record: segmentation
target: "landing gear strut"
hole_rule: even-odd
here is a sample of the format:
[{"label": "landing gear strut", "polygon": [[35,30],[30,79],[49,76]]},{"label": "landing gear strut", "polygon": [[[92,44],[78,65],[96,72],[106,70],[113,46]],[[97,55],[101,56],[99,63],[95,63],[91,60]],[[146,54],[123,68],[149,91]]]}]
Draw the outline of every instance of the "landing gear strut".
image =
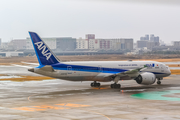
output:
[{"label": "landing gear strut", "polygon": [[117,84],[120,79],[120,76],[119,75],[115,77],[114,80],[114,84],[111,84],[111,88],[118,89],[122,88],[121,87],[121,85],[119,84]]},{"label": "landing gear strut", "polygon": [[158,79],[157,84],[160,85],[161,83],[160,79],[159,81]]},{"label": "landing gear strut", "polygon": [[98,83],[95,81],[91,83],[91,87],[100,87],[100,83]]},{"label": "landing gear strut", "polygon": [[161,83],[160,79],[161,80],[164,78],[157,78],[157,84],[160,85]]},{"label": "landing gear strut", "polygon": [[115,84],[111,84],[111,88],[118,89],[122,88],[121,87],[121,85],[119,84],[113,83]]}]

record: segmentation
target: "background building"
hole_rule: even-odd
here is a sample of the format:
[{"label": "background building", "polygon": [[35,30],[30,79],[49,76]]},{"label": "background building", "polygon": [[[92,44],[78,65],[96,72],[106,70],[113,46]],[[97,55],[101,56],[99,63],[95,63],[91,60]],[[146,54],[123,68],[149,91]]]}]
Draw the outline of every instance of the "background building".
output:
[{"label": "background building", "polygon": [[89,42],[89,49],[93,49],[106,50],[133,50],[133,39],[90,39]]},{"label": "background building", "polygon": [[159,42],[159,36],[155,37],[154,34],[151,34],[150,37],[150,41],[155,42]]},{"label": "background building", "polygon": [[[50,49],[54,50],[65,51],[74,51],[76,48],[76,40],[75,38],[67,37],[64,37],[60,38],[42,38],[43,41],[48,45]],[[31,41],[30,38],[27,38],[26,43],[26,48],[29,49],[34,49]]]},{"label": "background building", "polygon": [[8,45],[8,49],[15,50],[22,50],[26,49],[26,39],[14,39],[16,40],[11,40]]},{"label": "background building", "polygon": [[87,40],[91,39],[95,39],[95,34],[86,34],[86,39],[89,39]]},{"label": "background building", "polygon": [[137,46],[138,48],[142,48],[147,47],[147,45],[148,41],[144,40],[139,40],[141,41],[137,41]]},{"label": "background building", "polygon": [[121,49],[124,50],[131,50],[129,51],[133,50],[133,39],[120,39],[121,43]]},{"label": "background building", "polygon": [[99,46],[101,45],[99,44],[100,42],[96,39],[89,39],[89,49],[94,50],[92,49],[97,50],[100,48]]},{"label": "background building", "polygon": [[85,36],[88,42],[88,50],[90,48],[89,43],[90,38],[91,39],[95,39],[95,34],[86,34],[86,36]]},{"label": "background building", "polygon": [[145,37],[140,37],[140,40],[149,40],[149,35],[145,35]]},{"label": "background building", "polygon": [[88,40],[86,39],[78,38],[80,39],[76,39],[76,49],[88,49]]},{"label": "background building", "polygon": [[121,39],[111,39],[112,44],[112,48],[110,49],[117,50],[121,50]]},{"label": "background building", "polygon": [[[50,49],[54,49],[53,50],[57,48],[56,43],[56,38],[42,38],[44,42],[48,45]],[[27,38],[26,41],[26,49],[34,49],[32,43],[31,39],[29,38]]]},{"label": "background building", "polygon": [[110,39],[98,39],[100,47],[99,48],[99,49],[108,50],[112,48],[112,43]]},{"label": "background building", "polygon": [[145,48],[145,47],[150,50],[152,50],[154,46],[155,47],[160,46],[160,41],[158,35],[157,37],[153,34],[151,34],[149,38],[149,35],[145,35],[145,37],[140,37],[140,41],[137,41],[137,47],[140,48]]},{"label": "background building", "polygon": [[1,45],[1,49],[6,50],[8,48],[8,44],[10,43],[6,42],[2,42]]},{"label": "background building", "polygon": [[180,47],[180,41],[173,41],[173,46],[176,47]]},{"label": "background building", "polygon": [[[95,35],[93,34],[87,34],[86,37],[86,39],[82,39],[82,38],[77,39],[70,37],[61,37],[55,38],[57,37],[49,38],[42,38],[42,39],[49,47],[51,49],[58,55],[62,55],[66,54],[70,55],[83,54],[94,54],[98,53],[100,54],[109,53],[107,54],[114,53],[122,54],[125,52],[129,52],[133,50],[133,39],[120,38],[112,39],[95,39]],[[2,43],[1,46],[1,51],[3,52],[10,51],[14,51],[23,52],[23,54],[21,53],[9,53],[5,55],[5,53],[1,53],[4,54],[1,56],[10,56],[23,55],[25,56],[34,55],[35,53],[32,43],[31,39],[29,38],[25,38],[27,39],[16,39],[11,41],[7,43]],[[146,36],[147,38],[149,37],[147,36]]]},{"label": "background building", "polygon": [[56,38],[56,50],[57,50],[60,51],[58,50],[65,51],[74,51],[76,48],[76,39],[75,38],[67,37],[64,37],[60,38]]}]

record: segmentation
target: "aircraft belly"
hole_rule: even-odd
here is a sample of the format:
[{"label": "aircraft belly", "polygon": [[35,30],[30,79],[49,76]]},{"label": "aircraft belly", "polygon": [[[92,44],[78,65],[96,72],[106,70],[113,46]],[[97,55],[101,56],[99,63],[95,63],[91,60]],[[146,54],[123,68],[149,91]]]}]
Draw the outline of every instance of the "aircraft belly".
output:
[{"label": "aircraft belly", "polygon": [[92,72],[88,72],[76,71],[72,71],[70,74],[70,71],[67,75],[68,79],[75,81],[92,81],[97,74],[98,73]]},{"label": "aircraft belly", "polygon": [[55,78],[67,80],[74,81],[94,81],[94,77],[98,75],[98,73],[94,72],[86,72],[76,71],[72,71],[60,70],[51,72],[47,71],[39,70],[41,69],[36,69],[35,72],[36,73],[47,76]]},{"label": "aircraft belly", "polygon": [[168,76],[169,75],[163,74],[155,74],[156,78],[159,78]]},{"label": "aircraft belly", "polygon": [[101,73],[95,72],[87,72],[77,71],[73,71],[59,70],[51,72],[47,71],[39,70],[41,69],[36,69],[35,72],[36,73],[47,76],[55,78],[67,80],[72,81],[98,81],[105,82],[112,81],[108,78],[103,77],[105,76],[97,76]]}]

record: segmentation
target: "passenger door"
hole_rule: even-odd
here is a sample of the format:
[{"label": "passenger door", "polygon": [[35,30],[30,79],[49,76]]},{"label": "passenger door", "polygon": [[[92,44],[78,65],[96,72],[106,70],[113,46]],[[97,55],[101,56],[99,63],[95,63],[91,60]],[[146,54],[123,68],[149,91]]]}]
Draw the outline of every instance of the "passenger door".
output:
[{"label": "passenger door", "polygon": [[67,74],[72,74],[72,67],[71,66],[67,66]]},{"label": "passenger door", "polygon": [[100,64],[98,67],[98,71],[101,72],[103,72],[102,66]]}]

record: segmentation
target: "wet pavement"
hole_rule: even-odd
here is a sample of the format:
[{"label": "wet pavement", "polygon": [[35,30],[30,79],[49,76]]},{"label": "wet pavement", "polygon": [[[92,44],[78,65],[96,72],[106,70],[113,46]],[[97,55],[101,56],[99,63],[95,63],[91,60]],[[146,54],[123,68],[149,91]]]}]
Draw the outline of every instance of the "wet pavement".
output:
[{"label": "wet pavement", "polygon": [[[158,119],[169,120],[180,119],[180,79],[180,75],[173,75],[162,80],[162,85],[155,84],[147,86],[139,85],[133,80],[127,81],[120,81],[123,89],[111,89],[110,86],[111,82],[107,83],[100,83],[102,84],[100,88],[91,88],[90,85],[91,82],[72,82],[61,80],[56,79],[52,80],[34,81],[17,82],[9,81],[0,81],[0,120],[25,120],[23,119],[32,120],[40,120],[38,119],[47,120],[111,120],[160,120]],[[12,67],[9,75],[17,75],[21,73],[26,74],[25,68],[18,68],[19,71],[14,72],[12,71],[18,67]],[[0,71],[4,70],[5,71],[9,71],[5,68],[1,68]],[[32,73],[27,73],[28,75]]]},{"label": "wet pavement", "polygon": [[161,63],[168,64],[180,64],[180,61],[175,61],[177,62],[172,61],[174,62],[163,62]]},{"label": "wet pavement", "polygon": [[180,67],[169,67],[170,70],[180,70]]}]

